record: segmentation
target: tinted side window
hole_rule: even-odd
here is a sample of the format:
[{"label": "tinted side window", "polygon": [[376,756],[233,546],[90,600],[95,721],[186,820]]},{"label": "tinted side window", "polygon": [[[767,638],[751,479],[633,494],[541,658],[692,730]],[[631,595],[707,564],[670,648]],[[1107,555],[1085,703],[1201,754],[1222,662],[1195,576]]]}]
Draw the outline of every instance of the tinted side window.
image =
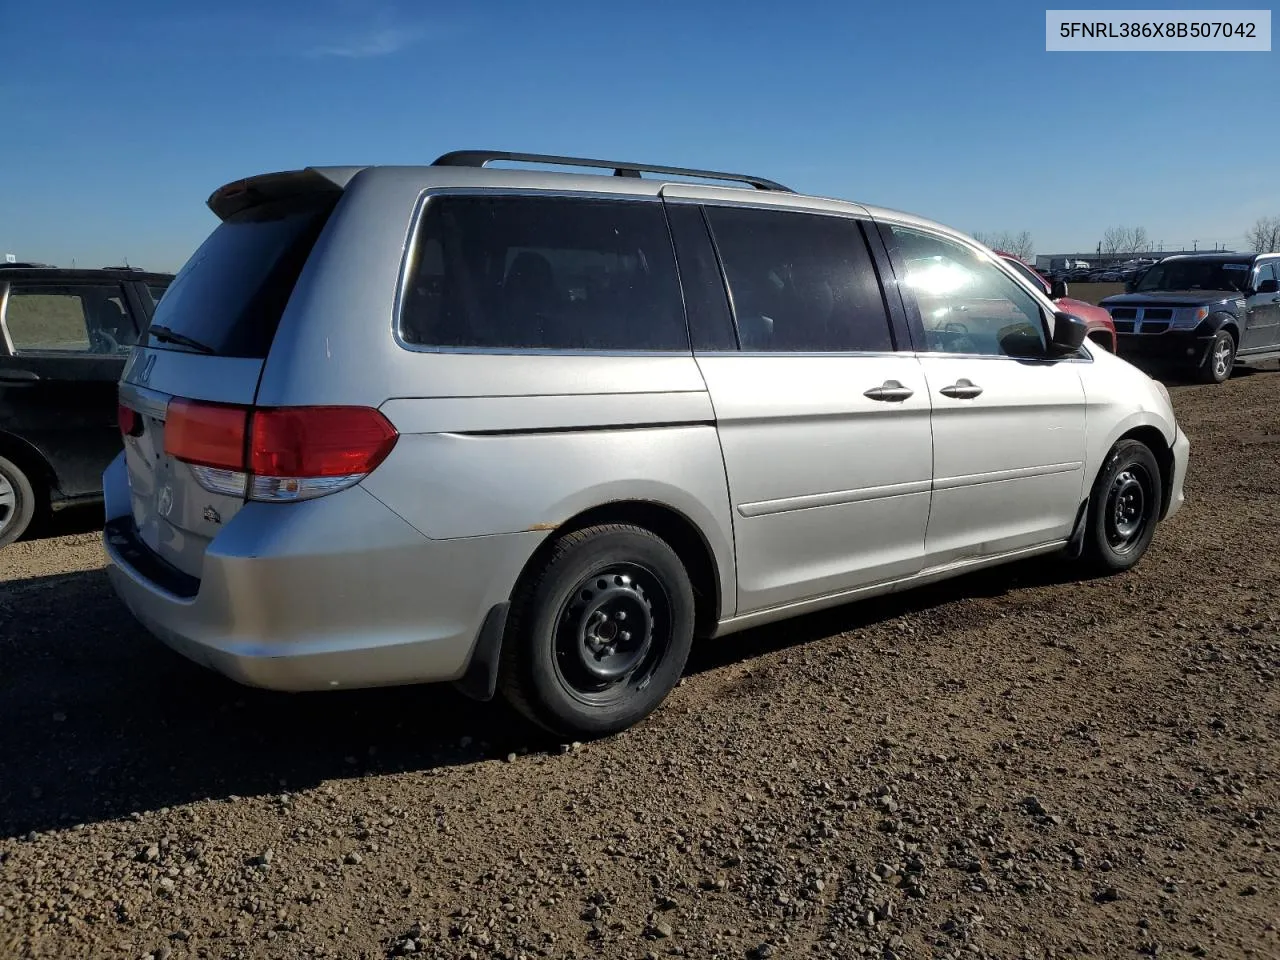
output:
[{"label": "tinted side window", "polygon": [[889,351],[894,349],[881,288],[859,224],[851,219],[816,214],[728,207],[706,208],[728,280],[742,349],[758,351]]},{"label": "tinted side window", "polygon": [[931,352],[1025,357],[1044,356],[1047,347],[1042,314],[1038,302],[995,265],[963,245],[932,234],[891,225],[884,232],[907,298],[914,298],[925,338],[919,349]]},{"label": "tinted side window", "polygon": [[709,235],[701,207],[685,203],[675,203],[667,206],[669,222],[678,257],[680,276],[692,345],[696,351],[733,351],[739,348],[721,271]]},{"label": "tinted side window", "polygon": [[1255,287],[1260,285],[1267,280],[1280,279],[1280,274],[1277,273],[1275,261],[1265,263],[1259,268]]},{"label": "tinted side window", "polygon": [[671,239],[662,207],[656,202],[529,197],[441,196],[427,200],[403,294],[401,336],[409,344],[460,348],[689,351],[689,341]]},{"label": "tinted side window", "polygon": [[126,353],[137,340],[137,331],[130,316],[123,290],[118,284],[78,284],[66,285],[13,283],[10,287],[4,318],[6,331],[15,353],[33,353],[64,352],[106,354]]}]

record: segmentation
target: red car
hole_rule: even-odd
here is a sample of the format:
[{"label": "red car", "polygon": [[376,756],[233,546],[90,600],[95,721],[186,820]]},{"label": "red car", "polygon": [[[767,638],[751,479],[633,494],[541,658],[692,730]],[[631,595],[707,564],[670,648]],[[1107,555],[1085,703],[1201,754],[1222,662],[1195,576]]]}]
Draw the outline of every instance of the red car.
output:
[{"label": "red car", "polygon": [[1004,251],[993,251],[1032,283],[1036,284],[1061,310],[1079,317],[1086,322],[1088,338],[1114,353],[1117,349],[1117,338],[1115,326],[1107,310],[1080,300],[1072,299],[1067,296],[1067,286],[1065,282],[1059,281],[1052,284],[1027,263],[1015,255]]}]

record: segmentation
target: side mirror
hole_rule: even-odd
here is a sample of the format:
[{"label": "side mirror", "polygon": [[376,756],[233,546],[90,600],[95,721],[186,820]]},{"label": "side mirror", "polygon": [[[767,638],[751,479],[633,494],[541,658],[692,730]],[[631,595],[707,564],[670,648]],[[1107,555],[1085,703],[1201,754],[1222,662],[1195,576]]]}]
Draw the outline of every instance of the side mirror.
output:
[{"label": "side mirror", "polygon": [[1052,282],[1050,295],[1051,299],[1056,300],[1064,298],[1068,296],[1068,286],[1064,279],[1057,279]]},{"label": "side mirror", "polygon": [[1256,293],[1261,294],[1273,294],[1280,293],[1280,280],[1272,279],[1268,279],[1263,281],[1257,288]]},{"label": "side mirror", "polygon": [[1087,331],[1087,325],[1085,321],[1074,315],[1061,311],[1055,311],[1054,316],[1054,325],[1050,348],[1050,353],[1061,356],[1071,354],[1077,351],[1086,339]]}]

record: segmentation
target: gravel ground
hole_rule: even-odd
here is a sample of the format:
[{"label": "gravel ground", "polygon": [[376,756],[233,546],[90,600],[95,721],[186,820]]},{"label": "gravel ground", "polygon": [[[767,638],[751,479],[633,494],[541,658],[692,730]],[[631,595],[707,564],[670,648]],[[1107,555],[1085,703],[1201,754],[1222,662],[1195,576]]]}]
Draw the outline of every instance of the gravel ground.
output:
[{"label": "gravel ground", "polygon": [[91,513],[76,532],[17,545],[0,555],[0,957],[669,957],[1280,957],[1280,697],[1280,558],[1280,374],[1269,370],[1214,387],[1175,387],[1175,404],[1193,445],[1187,504],[1136,571],[1106,580],[1077,581],[1058,563],[1025,564],[699,646],[687,677],[659,714],[629,733],[588,745],[549,743],[506,714],[434,688],[287,696],[244,689],[190,665],[143,635],[109,593]]}]

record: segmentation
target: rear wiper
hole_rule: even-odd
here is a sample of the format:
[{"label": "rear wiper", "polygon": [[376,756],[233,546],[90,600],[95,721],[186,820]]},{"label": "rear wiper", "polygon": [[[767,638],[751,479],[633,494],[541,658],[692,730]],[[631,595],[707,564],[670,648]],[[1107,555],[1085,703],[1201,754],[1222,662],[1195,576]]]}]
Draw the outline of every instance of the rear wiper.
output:
[{"label": "rear wiper", "polygon": [[172,343],[180,346],[184,346],[205,354],[215,354],[216,350],[200,341],[162,325],[151,325],[147,331],[147,336],[162,342]]}]

